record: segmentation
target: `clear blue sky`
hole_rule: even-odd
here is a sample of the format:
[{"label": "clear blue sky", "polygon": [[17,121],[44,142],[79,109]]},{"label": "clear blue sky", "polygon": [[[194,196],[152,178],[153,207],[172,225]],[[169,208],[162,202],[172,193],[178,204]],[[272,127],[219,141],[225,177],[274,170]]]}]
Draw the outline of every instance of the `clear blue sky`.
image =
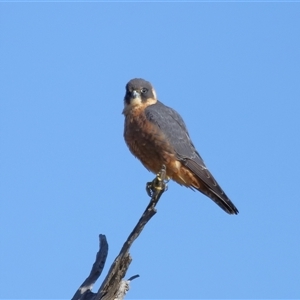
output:
[{"label": "clear blue sky", "polygon": [[148,202],[144,184],[154,177],[130,153],[123,140],[123,101],[125,84],[132,78],[141,77],[152,82],[161,101],[177,110],[185,120],[194,143],[210,170],[241,212],[238,216],[229,216],[205,196],[171,182],[158,207],[158,212],[135,243],[131,252],[133,260],[126,278],[139,273],[141,277],[132,282],[127,299],[216,298],[298,298],[300,294],[300,202],[299,195],[300,145],[300,3],[31,3],[0,3],[0,14],[1,180],[0,238],[1,242],[0,271],[0,298],[70,298],[88,274],[98,248],[98,233],[106,234],[110,248],[105,274]]}]

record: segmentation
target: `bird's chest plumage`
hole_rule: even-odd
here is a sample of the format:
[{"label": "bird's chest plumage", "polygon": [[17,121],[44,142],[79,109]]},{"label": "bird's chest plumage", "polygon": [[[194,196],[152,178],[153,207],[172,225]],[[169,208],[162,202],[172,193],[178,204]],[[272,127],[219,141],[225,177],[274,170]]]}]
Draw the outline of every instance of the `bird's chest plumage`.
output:
[{"label": "bird's chest plumage", "polygon": [[173,151],[169,144],[168,140],[164,134],[157,125],[147,120],[144,110],[135,109],[125,115],[125,122],[124,137],[127,144],[130,150],[135,156],[141,160],[145,167],[155,173],[161,169],[162,165],[167,163],[168,158]]}]

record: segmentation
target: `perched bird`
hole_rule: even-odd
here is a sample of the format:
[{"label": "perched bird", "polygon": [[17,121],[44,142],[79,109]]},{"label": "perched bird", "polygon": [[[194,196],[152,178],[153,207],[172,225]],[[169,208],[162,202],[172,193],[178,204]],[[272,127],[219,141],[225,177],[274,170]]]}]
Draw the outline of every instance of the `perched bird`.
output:
[{"label": "perched bird", "polygon": [[182,185],[199,191],[211,199],[225,211],[230,214],[238,214],[238,210],[221,188],[205,165],[203,160],[195,148],[191,140],[185,124],[180,115],[173,109],[166,106],[157,99],[157,95],[151,83],[142,79],[131,79],[126,86],[126,93],[124,99],[124,108],[123,113],[125,117],[124,137],[127,145],[134,156],[138,158],[147,169],[156,174],[161,170],[163,164],[166,166],[166,171],[167,177]]}]

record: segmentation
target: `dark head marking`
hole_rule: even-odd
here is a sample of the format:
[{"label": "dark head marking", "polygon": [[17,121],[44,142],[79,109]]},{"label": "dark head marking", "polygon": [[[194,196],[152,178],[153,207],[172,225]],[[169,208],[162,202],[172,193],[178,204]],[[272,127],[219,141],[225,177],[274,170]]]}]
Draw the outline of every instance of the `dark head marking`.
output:
[{"label": "dark head marking", "polygon": [[124,101],[128,104],[130,104],[131,100],[137,97],[140,97],[142,102],[146,102],[149,98],[157,99],[156,98],[155,92],[150,82],[140,78],[136,78],[129,81],[126,86],[126,93],[124,99]]}]

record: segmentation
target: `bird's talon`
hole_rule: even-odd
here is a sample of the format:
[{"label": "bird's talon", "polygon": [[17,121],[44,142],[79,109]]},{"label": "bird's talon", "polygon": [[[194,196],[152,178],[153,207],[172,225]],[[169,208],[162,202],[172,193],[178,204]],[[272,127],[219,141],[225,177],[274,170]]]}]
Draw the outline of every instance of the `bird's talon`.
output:
[{"label": "bird's talon", "polygon": [[164,191],[165,193],[168,189],[168,185],[167,182],[168,182],[167,180],[164,184]]},{"label": "bird's talon", "polygon": [[148,182],[146,185],[146,189],[147,193],[151,198],[156,194],[157,194],[162,191],[167,191],[168,187],[167,184],[169,180],[167,179],[166,178],[166,167],[163,165],[161,170],[156,176],[152,182]]}]

